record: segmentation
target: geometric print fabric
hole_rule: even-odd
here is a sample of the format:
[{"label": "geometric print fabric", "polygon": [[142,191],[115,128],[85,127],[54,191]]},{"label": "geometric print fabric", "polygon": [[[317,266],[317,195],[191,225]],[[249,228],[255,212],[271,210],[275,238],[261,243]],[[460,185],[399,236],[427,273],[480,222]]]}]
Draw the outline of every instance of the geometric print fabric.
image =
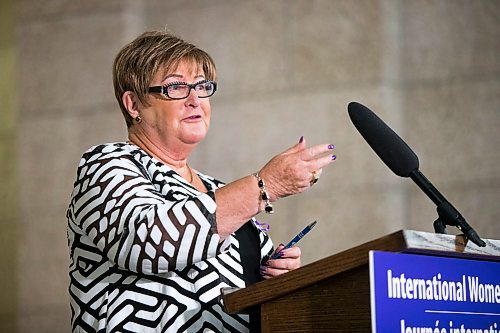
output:
[{"label": "geometric print fabric", "polygon": [[[225,184],[215,179],[197,172],[207,188],[207,193],[201,193],[170,168],[130,143],[120,142],[95,146],[88,150],[80,161],[68,211],[68,243],[70,250],[70,294],[73,332],[248,332],[248,315],[230,315],[223,311],[220,290],[224,287],[245,287],[245,281],[238,239],[233,234],[220,243],[215,218],[216,205],[214,191]],[[256,227],[251,219],[252,229],[258,235],[261,260],[272,252],[273,246],[268,235]]]}]

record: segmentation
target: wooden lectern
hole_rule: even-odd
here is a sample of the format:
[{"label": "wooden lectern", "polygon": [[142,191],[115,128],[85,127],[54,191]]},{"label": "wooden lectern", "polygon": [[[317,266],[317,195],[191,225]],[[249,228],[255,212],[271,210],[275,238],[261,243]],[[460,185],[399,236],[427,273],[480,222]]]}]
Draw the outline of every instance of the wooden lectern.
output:
[{"label": "wooden lectern", "polygon": [[247,288],[225,291],[223,297],[225,309],[228,313],[245,313],[248,309],[257,306],[261,309],[261,332],[371,332],[369,257],[369,250],[410,253],[474,259],[483,259],[493,261],[500,261],[500,240],[485,240],[488,246],[481,248],[466,240],[464,236],[446,235],[406,230],[402,230],[310,264],[288,273],[253,285]]}]

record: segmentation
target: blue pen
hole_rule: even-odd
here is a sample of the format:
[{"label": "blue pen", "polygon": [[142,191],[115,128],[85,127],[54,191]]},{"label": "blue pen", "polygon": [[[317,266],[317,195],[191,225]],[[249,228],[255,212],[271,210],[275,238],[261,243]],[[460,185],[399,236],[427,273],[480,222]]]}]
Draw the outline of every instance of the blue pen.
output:
[{"label": "blue pen", "polygon": [[[293,246],[301,239],[316,225],[317,221],[315,221],[313,222],[307,226],[298,234],[287,244],[285,246],[281,251],[282,251],[289,248]],[[276,253],[269,259],[276,259],[280,258],[279,253],[280,252]]]}]

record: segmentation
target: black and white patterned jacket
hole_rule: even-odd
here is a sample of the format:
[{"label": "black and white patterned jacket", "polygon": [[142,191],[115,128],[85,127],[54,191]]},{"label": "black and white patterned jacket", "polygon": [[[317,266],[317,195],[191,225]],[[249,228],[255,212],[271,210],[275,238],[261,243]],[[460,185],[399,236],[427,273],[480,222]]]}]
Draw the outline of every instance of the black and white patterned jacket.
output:
[{"label": "black and white patterned jacket", "polygon": [[[248,331],[248,315],[229,315],[222,310],[220,291],[222,287],[245,287],[239,242],[234,234],[221,242],[216,229],[216,205],[214,191],[225,184],[198,172],[208,190],[207,194],[199,192],[173,170],[132,144],[122,142],[99,145],[88,150],[81,159],[68,212],[68,240],[70,251],[70,292],[73,332],[80,332],[244,332]],[[261,260],[272,252],[273,245],[266,233],[253,226],[260,251]]]}]

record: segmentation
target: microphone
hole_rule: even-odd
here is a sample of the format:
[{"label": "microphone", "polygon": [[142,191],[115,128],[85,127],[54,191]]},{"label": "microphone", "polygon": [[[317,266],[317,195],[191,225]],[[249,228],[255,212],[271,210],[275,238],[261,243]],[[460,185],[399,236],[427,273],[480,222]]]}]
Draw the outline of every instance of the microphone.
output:
[{"label": "microphone", "polygon": [[353,123],[359,132],[376,153],[389,168],[397,175],[403,177],[409,177],[411,171],[419,168],[419,161],[417,156],[407,144],[388,126],[374,113],[366,107],[361,104],[352,101],[348,106],[348,113]]},{"label": "microphone", "polygon": [[437,206],[438,218],[434,223],[434,228],[437,233],[446,233],[446,225],[455,226],[464,233],[467,238],[480,247],[486,246],[486,244],[466,221],[456,208],[451,205],[448,201],[419,170],[419,161],[417,156],[401,137],[397,134],[387,125],[373,112],[365,106],[356,102],[351,102],[348,106],[348,112],[351,120],[359,132],[375,152],[390,169],[398,176],[412,179],[422,190]]}]

